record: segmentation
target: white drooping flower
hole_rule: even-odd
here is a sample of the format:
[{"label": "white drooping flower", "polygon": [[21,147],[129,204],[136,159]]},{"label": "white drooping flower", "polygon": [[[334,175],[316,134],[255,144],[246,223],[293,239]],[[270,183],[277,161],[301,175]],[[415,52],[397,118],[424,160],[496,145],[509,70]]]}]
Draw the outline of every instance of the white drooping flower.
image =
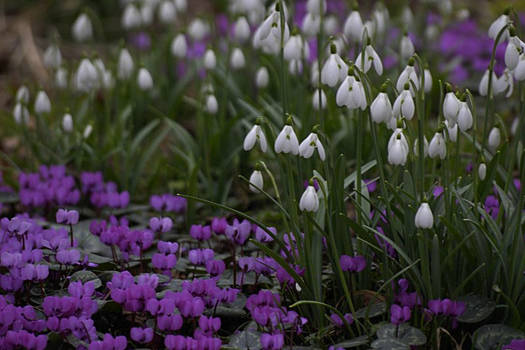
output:
[{"label": "white drooping flower", "polygon": [[240,17],[239,17],[235,23],[233,30],[233,35],[235,39],[236,40],[241,43],[245,42],[249,39],[251,34],[251,30],[248,22],[246,18],[247,17],[242,16]]},{"label": "white drooping flower", "polygon": [[315,110],[325,109],[326,107],[326,100],[327,100],[325,92],[321,89],[316,89],[312,97],[312,104]]},{"label": "white drooping flower", "polygon": [[150,73],[149,72],[146,68],[140,68],[138,73],[137,80],[137,84],[140,89],[144,91],[149,90],[153,88],[153,80]]},{"label": "white drooping flower", "polygon": [[98,74],[97,69],[89,59],[86,58],[82,59],[75,75],[75,86],[78,91],[85,92],[89,92],[97,88],[99,84],[99,78]]},{"label": "white drooping flower", "polygon": [[301,211],[312,212],[316,212],[319,208],[319,199],[316,191],[314,186],[310,185],[309,185],[304,192],[300,198],[299,207]]},{"label": "white drooping flower", "polygon": [[336,97],[336,102],[338,106],[345,106],[350,109],[355,109],[359,108],[362,110],[366,109],[367,103],[363,84],[359,81],[352,75],[348,75],[340,86],[337,92]]},{"label": "white drooping flower", "polygon": [[21,124],[23,123],[27,125],[29,122],[29,112],[23,103],[19,102],[15,105],[15,106],[13,110],[13,115],[14,119],[17,124]]},{"label": "white drooping flower", "polygon": [[140,12],[134,4],[130,3],[125,7],[122,17],[121,22],[122,27],[126,30],[128,30],[140,27],[142,21],[142,17]]},{"label": "white drooping flower", "polygon": [[151,2],[146,2],[141,6],[140,11],[142,24],[147,26],[153,24],[154,12],[156,5],[157,4],[151,4]]},{"label": "white drooping flower", "polygon": [[357,10],[353,10],[349,15],[344,24],[343,32],[347,39],[356,42],[361,42],[364,28],[363,22],[360,14]]},{"label": "white drooping flower", "polygon": [[90,124],[88,124],[85,128],[83,132],[83,138],[85,139],[89,138],[89,137],[91,134],[93,130],[93,126]]},{"label": "white drooping flower", "polygon": [[176,8],[174,3],[170,0],[165,0],[160,3],[160,4],[158,8],[158,16],[162,24],[169,24],[174,22],[176,15]]},{"label": "white drooping flower", "polygon": [[419,87],[419,79],[412,62],[409,63],[404,69],[399,76],[396,85],[396,90],[400,91],[404,90],[405,84],[409,83],[409,89],[414,97],[415,95],[413,84],[418,91]]},{"label": "white drooping flower", "polygon": [[387,23],[389,16],[387,8],[381,3],[377,2],[379,3],[376,3],[376,8],[373,13],[372,17],[376,25],[376,30],[378,35],[380,35],[384,34],[387,26]]},{"label": "white drooping flower", "polygon": [[254,193],[258,193],[261,191],[258,189],[263,189],[263,178],[262,174],[260,170],[254,170],[251,175],[249,179],[249,189]]},{"label": "white drooping flower", "polygon": [[319,81],[320,77],[320,72],[321,70],[318,59],[317,61],[316,59],[311,65],[310,82],[312,85],[316,87],[320,85]]},{"label": "white drooping flower", "polygon": [[334,15],[329,15],[324,18],[324,30],[327,36],[328,35],[335,35],[337,32],[339,27],[339,23],[337,17]]},{"label": "white drooping flower", "polygon": [[213,115],[217,113],[218,111],[218,103],[216,98],[213,94],[209,94],[206,98],[206,101],[205,110],[209,113]]},{"label": "white drooping flower", "polygon": [[72,30],[72,35],[75,40],[79,42],[83,42],[88,40],[92,38],[93,34],[93,30],[91,21],[87,14],[83,13],[76,19],[73,25]]},{"label": "white drooping flower", "polygon": [[[423,151],[424,157],[427,157],[428,155],[428,150],[429,144],[426,137],[424,137],[423,140],[424,140],[423,145]],[[417,138],[414,142],[413,147],[413,151],[415,155],[415,156],[419,156],[419,143]]]},{"label": "white drooping flower", "polygon": [[118,61],[117,70],[117,74],[118,78],[122,80],[126,80],[130,78],[132,76],[134,69],[134,63],[130,53],[129,52],[126,48],[123,48],[120,52]]},{"label": "white drooping flower", "polygon": [[337,83],[345,79],[348,69],[346,64],[337,53],[333,52],[328,58],[325,63],[321,71],[321,82],[331,87],[336,87]]},{"label": "white drooping flower", "polygon": [[259,88],[264,88],[268,86],[269,82],[269,73],[267,68],[266,67],[262,67],[257,70],[255,79],[256,85]]},{"label": "white drooping flower", "polygon": [[30,97],[30,93],[28,88],[24,84],[17,89],[15,100],[18,102],[21,102],[25,104],[27,104],[29,101]]},{"label": "white drooping flower", "polygon": [[309,49],[308,45],[300,35],[296,34],[291,36],[287,42],[284,47],[284,57],[287,61],[296,60],[308,59],[309,55]]},{"label": "white drooping flower", "polygon": [[209,25],[201,19],[199,18],[195,18],[189,25],[187,30],[189,35],[192,39],[196,41],[200,41],[204,39],[209,33],[210,29],[209,30]]},{"label": "white drooping flower", "polygon": [[451,91],[446,93],[443,103],[443,114],[444,116],[451,126],[455,125],[457,121],[459,111],[461,104],[455,93]]},{"label": "white drooping flower", "polygon": [[186,57],[188,48],[187,42],[185,37],[184,34],[178,34],[173,40],[171,44],[171,51],[172,55],[180,59]]},{"label": "white drooping flower", "polygon": [[516,135],[517,133],[520,122],[520,118],[519,117],[515,117],[512,122],[510,131],[512,135]]},{"label": "white drooping flower", "polygon": [[425,229],[431,229],[433,225],[434,220],[432,212],[430,207],[428,203],[424,202],[422,202],[416,214],[415,219],[415,224],[416,228]]},{"label": "white drooping flower", "polygon": [[400,44],[400,54],[402,59],[404,60],[408,59],[414,55],[415,51],[414,45],[413,44],[410,38],[406,33],[402,38]]},{"label": "white drooping flower", "polygon": [[60,50],[56,45],[53,44],[48,47],[44,53],[43,58],[44,65],[49,68],[57,69],[61,65],[62,61],[62,56]]},{"label": "white drooping flower", "polygon": [[51,110],[51,103],[48,96],[45,91],[41,90],[37,93],[37,95],[35,101],[34,108],[35,114],[40,115],[44,113],[49,113]]},{"label": "white drooping flower", "polygon": [[327,5],[326,0],[307,0],[307,2],[306,6],[307,12],[317,15],[323,15],[326,11]]},{"label": "white drooping flower", "polygon": [[276,153],[283,153],[287,154],[290,153],[296,156],[299,152],[299,143],[296,135],[291,125],[285,125],[275,140],[274,149]]},{"label": "white drooping flower", "polygon": [[243,149],[246,151],[250,151],[254,146],[258,141],[262,152],[266,153],[267,147],[267,141],[263,131],[259,124],[255,124],[250,130],[246,136],[243,143]]},{"label": "white drooping flower", "polygon": [[[360,52],[356,59],[355,64],[361,71],[367,73],[369,69],[373,66],[375,70],[378,75],[382,75],[383,69],[382,61],[377,53],[371,45],[367,45],[364,51],[365,53],[364,60],[362,58],[362,53]],[[363,63],[364,62],[364,69],[363,67]]]},{"label": "white drooping flower", "polygon": [[493,151],[499,147],[501,140],[501,133],[499,128],[497,127],[493,127],[490,132],[488,138],[488,144],[489,148]]},{"label": "white drooping flower", "polygon": [[519,56],[525,47],[525,43],[524,43],[516,36],[509,37],[510,38],[505,51],[505,56],[504,58],[506,66],[511,70],[515,69],[519,61]]},{"label": "white drooping flower", "polygon": [[430,142],[429,147],[429,152],[428,150],[429,157],[433,159],[438,157],[443,160],[446,156],[446,145],[445,140],[442,133],[440,132],[436,132]]},{"label": "white drooping flower", "polygon": [[385,92],[380,92],[374,100],[371,105],[370,109],[372,120],[378,124],[383,122],[386,123],[390,121],[393,116],[393,108],[388,96]]},{"label": "white drooping flower", "polygon": [[394,117],[398,118],[403,117],[407,119],[407,120],[411,120],[414,116],[415,110],[415,106],[413,98],[407,86],[400,94],[399,94],[394,103],[393,108],[393,113]]},{"label": "white drooping flower", "polygon": [[[503,14],[497,18],[491,25],[488,30],[488,34],[491,39],[496,40],[497,36],[502,29],[508,24],[510,23],[510,19],[508,15],[504,14]],[[508,35],[508,29],[506,29],[501,36],[499,40],[499,42],[501,42],[507,39]]]},{"label": "white drooping flower", "polygon": [[447,133],[449,137],[451,142],[457,142],[458,132],[458,125],[456,122],[452,127],[452,124],[447,120],[445,120],[444,124],[446,125],[447,129]]},{"label": "white drooping flower", "polygon": [[57,87],[62,89],[66,88],[68,84],[68,80],[67,75],[68,75],[67,70],[63,67],[59,67],[61,68],[58,68],[55,74],[55,83]]},{"label": "white drooping flower", "polygon": [[73,131],[73,119],[71,114],[67,113],[63,116],[62,121],[62,128],[65,132],[69,133]]},{"label": "white drooping flower", "polygon": [[425,69],[424,72],[424,91],[427,93],[431,91],[433,83],[432,77],[431,73],[429,69]]},{"label": "white drooping flower", "polygon": [[325,150],[316,133],[312,132],[303,140],[299,146],[299,155],[304,158],[310,158],[313,154],[316,149],[321,160],[324,161],[326,156],[325,154]]},{"label": "white drooping flower", "polygon": [[[482,77],[479,84],[478,91],[481,96],[487,96],[488,92],[489,80],[489,70],[487,69]],[[497,85],[498,79],[495,72],[492,72],[492,92],[495,93],[498,89]]]},{"label": "white drooping flower", "polygon": [[478,168],[478,175],[481,181],[483,181],[486,177],[486,172],[487,170],[486,165],[485,163],[481,163]]},{"label": "white drooping flower", "polygon": [[303,68],[302,61],[298,59],[294,59],[289,62],[289,71],[291,75],[298,75],[303,72],[302,71]]},{"label": "white drooping flower", "polygon": [[204,54],[203,62],[205,69],[210,70],[211,70],[215,69],[216,65],[216,56],[213,50],[209,49]]},{"label": "white drooping flower", "polygon": [[519,60],[514,70],[514,77],[517,81],[521,81],[525,80],[525,53],[521,53],[519,57]]},{"label": "white drooping flower", "polygon": [[470,109],[467,103],[467,102],[462,101],[461,103],[460,101],[460,106],[457,119],[457,123],[461,131],[467,131],[472,127],[473,123],[473,117]]},{"label": "white drooping flower", "polygon": [[[276,54],[279,52],[281,45],[281,20],[280,11],[277,11],[275,6],[273,6],[273,10],[257,29],[253,37],[253,44],[254,48],[261,48],[265,53]],[[288,25],[285,20],[284,24],[283,41],[286,44],[290,35],[290,31]]]},{"label": "white drooping flower", "polygon": [[508,98],[512,95],[514,88],[514,82],[513,75],[509,68],[505,68],[502,74],[496,83],[497,89],[496,87],[497,92],[495,93],[499,93],[506,92],[504,97]]},{"label": "white drooping flower", "polygon": [[175,8],[176,6],[177,11],[181,12],[185,12],[187,8],[187,0],[174,0]]},{"label": "white drooping flower", "polygon": [[406,163],[409,150],[408,143],[405,137],[401,128],[397,128],[391,136],[389,140],[387,148],[388,154],[388,162],[393,165],[405,165]]},{"label": "white drooping flower", "polygon": [[313,37],[317,35],[319,33],[321,25],[321,20],[320,16],[312,13],[307,13],[303,19],[302,24],[302,30],[305,36],[309,37]]},{"label": "white drooping flower", "polygon": [[230,66],[235,70],[244,68],[246,63],[245,61],[245,57],[241,49],[239,48],[234,48],[230,58]]}]

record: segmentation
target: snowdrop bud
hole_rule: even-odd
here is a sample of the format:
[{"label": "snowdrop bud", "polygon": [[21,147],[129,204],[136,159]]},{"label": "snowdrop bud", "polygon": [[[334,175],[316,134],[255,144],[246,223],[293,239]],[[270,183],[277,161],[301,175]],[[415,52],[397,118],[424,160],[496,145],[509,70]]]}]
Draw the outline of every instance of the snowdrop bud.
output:
[{"label": "snowdrop bud", "polygon": [[299,146],[299,153],[301,157],[306,158],[310,158],[313,154],[316,149],[321,160],[324,161],[326,156],[325,154],[325,150],[316,133],[310,133],[301,143]]},{"label": "snowdrop bud", "polygon": [[[519,57],[519,59],[518,63],[515,68],[514,73],[514,78],[519,81],[521,81],[525,80],[525,53],[522,53]],[[489,74],[487,73],[486,73],[487,75]]]},{"label": "snowdrop bud", "polygon": [[208,24],[201,19],[197,18],[192,21],[188,27],[188,33],[193,40],[199,41],[203,40],[208,34],[209,33],[209,29]]},{"label": "snowdrop bud", "polygon": [[96,88],[98,84],[98,75],[97,68],[93,65],[89,59],[85,58],[81,61],[75,76],[75,85],[78,90],[82,92],[88,92]]},{"label": "snowdrop bud", "polygon": [[505,97],[508,98],[511,96],[514,88],[514,81],[512,73],[510,72],[508,68],[505,68],[505,69],[503,73],[497,81],[496,84],[497,88],[495,88],[496,93],[506,92]]},{"label": "snowdrop bud", "polygon": [[269,82],[269,75],[268,71],[266,67],[262,67],[260,68],[259,68],[256,74],[256,80],[255,78],[256,86],[259,88],[264,88],[268,86]]},{"label": "snowdrop bud", "polygon": [[76,20],[73,25],[72,30],[72,34],[74,39],[79,42],[83,42],[88,40],[92,38],[93,34],[93,30],[91,21],[86,13],[82,13]]},{"label": "snowdrop bud", "polygon": [[405,34],[402,38],[400,44],[400,54],[402,59],[408,59],[414,55],[415,51],[414,45],[413,44],[411,40],[407,34]]},{"label": "snowdrop bud", "polygon": [[443,106],[443,112],[444,116],[449,122],[452,126],[456,124],[458,116],[460,106],[460,102],[454,92],[447,92],[444,99]]},{"label": "snowdrop bud", "polygon": [[121,23],[122,27],[126,30],[132,29],[136,28],[140,26],[142,21],[141,13],[140,12],[134,4],[130,3],[125,7],[125,9],[122,16]]},{"label": "snowdrop bud", "polygon": [[344,25],[343,32],[346,37],[350,40],[356,42],[360,42],[362,39],[362,35],[364,26],[359,12],[355,10],[350,13]]},{"label": "snowdrop bud", "polygon": [[213,95],[208,95],[206,99],[206,111],[211,114],[216,114],[218,110],[218,103],[216,97]]},{"label": "snowdrop bud", "polygon": [[387,94],[384,92],[380,92],[374,100],[371,105],[370,112],[371,112],[372,120],[377,123],[388,122],[393,116],[393,109],[390,101]]},{"label": "snowdrop bud", "polygon": [[393,108],[393,113],[396,118],[403,117],[410,121],[413,117],[415,112],[415,106],[414,101],[410,92],[407,85],[406,88],[399,94],[394,103]]},{"label": "snowdrop bud", "polygon": [[[425,136],[424,138],[423,152],[425,158],[426,157],[428,156],[428,150],[429,144]],[[415,156],[419,156],[419,147],[418,140],[417,138],[414,142],[413,149]]]},{"label": "snowdrop bud", "polygon": [[284,57],[287,61],[294,60],[299,60],[302,58],[302,54],[303,50],[302,51],[303,44],[302,37],[301,39],[300,35],[296,34],[297,35],[292,35],[286,43],[284,47]]},{"label": "snowdrop bud", "polygon": [[235,23],[233,31],[234,37],[238,42],[243,43],[247,41],[250,37],[251,33],[250,27],[246,17],[239,17]]},{"label": "snowdrop bud", "polygon": [[73,120],[71,114],[67,113],[63,116],[62,123],[62,127],[65,132],[69,133],[73,131]]},{"label": "snowdrop bud", "polygon": [[505,52],[505,56],[504,58],[506,66],[511,70],[515,69],[519,61],[520,50],[524,47],[520,44],[521,40],[515,36],[512,36],[509,40]]},{"label": "snowdrop bud", "polygon": [[18,102],[21,102],[25,104],[26,104],[29,102],[30,94],[29,89],[24,85],[23,85],[19,87],[16,93],[16,98],[14,99]]},{"label": "snowdrop bud", "polygon": [[123,80],[127,80],[128,79],[132,76],[134,68],[134,63],[132,58],[129,52],[126,48],[122,48],[120,52],[118,62],[118,68],[117,66],[118,74],[118,78]]},{"label": "snowdrop bud", "polygon": [[23,123],[27,125],[29,122],[29,112],[26,107],[22,103],[18,102],[15,106],[13,110],[13,115],[14,119],[17,124],[21,124]]},{"label": "snowdrop bud", "polygon": [[322,69],[321,74],[321,82],[331,87],[335,87],[338,82],[343,80],[348,70],[347,66],[337,53],[332,53],[326,61]]},{"label": "snowdrop bud", "polygon": [[158,9],[158,15],[161,22],[165,24],[169,24],[173,22],[175,20],[176,14],[176,8],[174,4],[171,0],[165,0],[160,3],[160,5]]},{"label": "snowdrop bud", "polygon": [[57,45],[51,44],[46,50],[43,57],[44,65],[49,68],[53,68],[55,69],[59,67],[61,65],[62,61],[62,56],[60,50]]},{"label": "snowdrop bud", "polygon": [[467,102],[460,102],[460,106],[458,115],[457,122],[461,131],[467,131],[472,127],[473,123],[473,117]]},{"label": "snowdrop bud", "polygon": [[171,52],[174,56],[178,58],[182,58],[186,57],[187,53],[187,44],[185,36],[182,34],[178,34],[173,40],[171,44]]},{"label": "snowdrop bud", "polygon": [[216,65],[216,56],[213,50],[209,49],[205,52],[203,63],[204,61],[204,66],[207,70],[211,70],[215,69]]},{"label": "snowdrop bud", "polygon": [[449,120],[445,120],[445,124],[447,128],[448,135],[450,139],[451,142],[455,142],[457,141],[458,131],[458,125],[457,123],[452,126],[451,125],[448,121]]},{"label": "snowdrop bud", "polygon": [[304,35],[308,37],[312,37],[318,34],[320,30],[321,23],[321,19],[320,16],[311,13],[307,13],[303,20],[302,24],[302,28]]},{"label": "snowdrop bud", "polygon": [[151,25],[153,21],[155,6],[157,5],[153,5],[149,3],[144,3],[140,10],[142,25]]},{"label": "snowdrop bud", "polygon": [[[316,89],[312,97],[312,103],[315,110],[325,109],[326,105],[326,95],[322,89]],[[321,104],[318,103],[322,102],[321,103]]]},{"label": "snowdrop bud", "polygon": [[306,3],[307,11],[308,12],[317,15],[324,14],[326,11],[327,3],[326,5],[326,0],[307,0],[307,5]]},{"label": "snowdrop bud", "polygon": [[497,149],[500,144],[501,139],[501,135],[500,130],[498,127],[494,127],[490,132],[488,138],[488,145],[491,150],[493,150]]},{"label": "snowdrop bud", "polygon": [[324,30],[327,36],[328,35],[334,35],[337,33],[339,25],[337,17],[333,15],[331,15],[324,18]]},{"label": "snowdrop bud", "polygon": [[180,12],[185,12],[187,8],[187,0],[174,0],[175,5],[176,9]]},{"label": "snowdrop bud", "polygon": [[424,229],[428,229],[432,228],[434,219],[433,216],[431,209],[428,204],[429,203],[423,202],[420,206],[416,214],[415,219],[415,224],[416,228]]},{"label": "snowdrop bud", "polygon": [[408,143],[403,133],[403,129],[397,128],[391,136],[389,140],[387,148],[388,154],[388,160],[390,164],[395,165],[404,165],[406,162],[408,154]]},{"label": "snowdrop bud", "polygon": [[296,135],[291,125],[285,125],[279,134],[275,141],[274,145],[274,149],[276,153],[283,153],[287,154],[290,153],[296,156],[299,152],[299,143]]},{"label": "snowdrop bud", "polygon": [[485,163],[481,163],[478,168],[478,175],[481,181],[483,181],[486,177],[486,165]]},{"label": "snowdrop bud", "polygon": [[309,185],[300,198],[299,207],[301,211],[314,212],[318,211],[319,205],[319,199],[316,191],[314,187],[315,186]]},{"label": "snowdrop bud", "polygon": [[[503,14],[497,18],[491,25],[488,30],[488,34],[491,39],[496,40],[497,36],[499,33],[504,27],[506,24],[510,23],[510,19],[508,15],[507,14]],[[505,41],[508,35],[508,29],[504,31],[499,40],[499,42]]]},{"label": "snowdrop bud", "polygon": [[424,81],[425,79],[424,86],[424,91],[427,93],[431,91],[433,83],[432,77],[431,73],[429,69],[425,69],[424,72]]},{"label": "snowdrop bud", "polygon": [[249,185],[250,192],[251,191],[255,193],[259,193],[261,191],[258,189],[263,189],[263,178],[262,174],[260,170],[254,170],[251,175],[249,179],[250,184]]},{"label": "snowdrop bud", "polygon": [[42,90],[40,91],[39,91],[36,97],[34,108],[35,113],[39,115],[43,114],[44,113],[49,113],[51,110],[51,103],[47,94]]},{"label": "snowdrop bud", "polygon": [[63,67],[61,67],[56,71],[55,76],[55,83],[59,89],[60,88],[63,89],[67,87],[68,83],[67,76],[67,72],[65,68]]},{"label": "snowdrop bud", "polygon": [[262,152],[266,152],[267,148],[267,141],[265,136],[260,125],[256,124],[252,128],[246,136],[243,143],[243,148],[246,152],[250,150],[254,147],[257,142],[259,142],[260,146]]},{"label": "snowdrop bud", "polygon": [[89,138],[89,137],[91,134],[93,130],[93,128],[91,124],[88,124],[85,128],[83,132],[83,138],[85,139]]},{"label": "snowdrop bud", "polygon": [[429,157],[433,159],[438,157],[443,160],[446,156],[446,144],[442,133],[438,132],[436,132],[429,145],[429,149],[428,151]]},{"label": "snowdrop bud", "polygon": [[153,85],[153,80],[148,70],[144,68],[140,68],[138,74],[137,79],[137,83],[139,88],[144,91],[152,89]]},{"label": "snowdrop bud", "polygon": [[235,48],[232,53],[230,59],[230,64],[233,69],[238,70],[236,69],[241,69],[245,67],[245,58],[243,53],[241,49],[239,48]]}]

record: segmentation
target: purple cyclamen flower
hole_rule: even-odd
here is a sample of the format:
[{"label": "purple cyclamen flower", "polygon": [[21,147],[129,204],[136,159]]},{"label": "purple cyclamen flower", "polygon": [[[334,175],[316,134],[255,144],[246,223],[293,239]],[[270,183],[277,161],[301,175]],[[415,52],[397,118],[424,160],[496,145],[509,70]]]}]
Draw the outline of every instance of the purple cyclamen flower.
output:
[{"label": "purple cyclamen flower", "polygon": [[225,263],[221,260],[208,260],[206,263],[206,269],[209,274],[214,277],[220,275],[224,272],[225,268]]},{"label": "purple cyclamen flower", "polygon": [[149,343],[153,340],[154,332],[152,328],[144,328],[132,327],[130,331],[130,336],[133,341],[144,344]]},{"label": "purple cyclamen flower", "polygon": [[239,222],[238,220],[234,220],[233,224],[227,226],[225,230],[225,234],[230,240],[236,244],[240,245],[244,245],[248,239],[251,232],[251,224],[246,220]]},{"label": "purple cyclamen flower", "polygon": [[190,236],[195,239],[199,241],[205,241],[211,238],[211,228],[210,226],[196,225],[192,225],[190,229]]},{"label": "purple cyclamen flower", "polygon": [[175,254],[178,252],[179,248],[179,247],[178,243],[174,242],[159,241],[157,245],[157,247],[160,253],[169,254]]},{"label": "purple cyclamen flower", "polygon": [[78,223],[79,219],[79,215],[78,211],[74,210],[60,209],[59,208],[56,214],[56,219],[57,223],[61,224],[62,223],[69,225],[74,225]]},{"label": "purple cyclamen flower", "polygon": [[56,255],[56,259],[59,263],[67,265],[77,264],[80,260],[80,252],[76,249],[69,249],[67,250],[62,250],[58,251]]},{"label": "purple cyclamen flower", "polygon": [[525,348],[525,339],[513,339],[510,344],[503,346],[502,350],[524,350]]},{"label": "purple cyclamen flower", "polygon": [[[266,231],[261,228],[257,226],[255,230],[255,237],[257,241],[264,243],[272,242],[273,240],[272,236],[266,232]],[[275,236],[277,233],[277,229],[274,227],[268,227],[268,230],[274,234]]]},{"label": "purple cyclamen flower", "polygon": [[177,257],[173,254],[168,254],[168,255],[156,253],[152,256],[152,263],[153,267],[162,270],[166,272],[168,272],[173,268],[174,268],[177,262]]},{"label": "purple cyclamen flower", "polygon": [[217,317],[216,318],[212,317],[201,316],[199,319],[199,326],[202,331],[206,333],[213,333],[218,332],[218,331],[221,327],[221,319]]},{"label": "purple cyclamen flower", "polygon": [[402,323],[407,322],[411,317],[411,311],[409,307],[405,306],[402,307],[398,305],[394,304],[393,304],[390,309],[391,317],[391,323],[398,325]]},{"label": "purple cyclamen flower", "polygon": [[206,263],[208,261],[213,259],[214,257],[214,252],[212,249],[206,248],[208,249],[196,249],[190,250],[188,254],[188,258],[191,263],[195,265],[202,265]]},{"label": "purple cyclamen flower", "polygon": [[432,193],[433,193],[434,198],[437,198],[443,194],[444,190],[443,186],[440,186],[436,185],[433,189]]},{"label": "purple cyclamen flower", "polygon": [[[330,318],[335,325],[339,327],[343,327],[344,326],[344,322],[342,318],[337,314],[334,313],[330,315]],[[344,318],[348,324],[352,324],[354,321],[354,320],[351,314],[348,313],[344,315]]]},{"label": "purple cyclamen flower", "polygon": [[284,344],[284,337],[282,333],[275,333],[273,334],[263,333],[260,339],[262,348],[265,350],[279,350],[283,348]]},{"label": "purple cyclamen flower", "polygon": [[226,218],[222,217],[220,218],[216,217],[212,219],[211,226],[212,231],[216,233],[217,234],[224,234],[225,230],[228,225]]},{"label": "purple cyclamen flower", "polygon": [[106,333],[102,341],[95,341],[90,344],[88,350],[125,350],[127,346],[127,338],[124,336],[120,336],[114,337],[110,334]]},{"label": "purple cyclamen flower", "polygon": [[367,186],[367,189],[369,193],[372,193],[376,191],[377,187],[377,180],[372,179],[368,179],[364,181]]},{"label": "purple cyclamen flower", "polygon": [[344,271],[355,272],[359,272],[363,271],[366,267],[366,261],[364,257],[363,256],[359,256],[351,257],[346,255],[342,255],[340,258],[340,262],[341,268]]},{"label": "purple cyclamen flower", "polygon": [[158,232],[165,233],[171,230],[173,226],[173,222],[171,218],[167,217],[161,217],[163,218],[156,217],[154,217],[150,219],[149,223],[149,227],[150,227],[152,231]]}]

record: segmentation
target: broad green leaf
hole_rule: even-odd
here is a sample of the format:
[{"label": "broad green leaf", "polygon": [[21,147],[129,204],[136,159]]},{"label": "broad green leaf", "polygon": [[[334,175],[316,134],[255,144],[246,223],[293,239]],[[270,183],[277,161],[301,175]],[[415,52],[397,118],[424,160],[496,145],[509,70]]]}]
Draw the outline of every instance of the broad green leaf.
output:
[{"label": "broad green leaf", "polygon": [[473,344],[476,350],[500,350],[502,346],[510,343],[514,339],[525,338],[525,333],[505,325],[501,324],[489,324],[481,327],[476,330],[473,335]]},{"label": "broad green leaf", "polygon": [[456,318],[461,322],[468,323],[477,323],[482,321],[490,316],[496,308],[496,303],[490,299],[480,296],[472,295],[458,298],[459,301],[465,302],[465,311],[462,315]]}]

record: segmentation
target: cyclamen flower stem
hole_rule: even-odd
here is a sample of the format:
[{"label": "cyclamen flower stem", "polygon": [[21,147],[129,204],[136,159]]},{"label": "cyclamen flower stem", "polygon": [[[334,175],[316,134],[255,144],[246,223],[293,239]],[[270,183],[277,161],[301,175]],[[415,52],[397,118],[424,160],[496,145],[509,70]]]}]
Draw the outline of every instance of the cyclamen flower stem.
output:
[{"label": "cyclamen flower stem", "polygon": [[69,228],[70,240],[70,244],[73,249],[74,244],[73,229],[72,225],[70,223]]}]

